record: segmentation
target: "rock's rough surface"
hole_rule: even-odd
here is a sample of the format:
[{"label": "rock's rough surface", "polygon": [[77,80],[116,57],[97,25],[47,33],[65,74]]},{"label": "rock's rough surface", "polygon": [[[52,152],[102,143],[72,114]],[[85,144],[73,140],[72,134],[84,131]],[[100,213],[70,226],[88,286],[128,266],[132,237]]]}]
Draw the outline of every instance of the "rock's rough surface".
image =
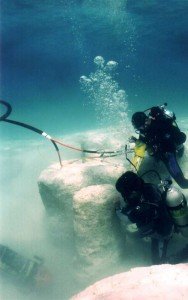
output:
[{"label": "rock's rough surface", "polygon": [[117,179],[124,171],[123,165],[109,164],[99,159],[84,162],[77,160],[64,161],[62,169],[57,165],[53,165],[42,172],[38,182],[40,194],[48,215],[48,223],[50,223],[50,229],[56,236],[58,231],[62,232],[61,238],[64,245],[71,244],[71,250],[74,255],[74,261],[76,265],[77,273],[80,281],[90,278],[91,281],[97,278],[96,274],[107,274],[107,270],[118,263],[124,248],[119,246],[123,238],[120,233],[121,233],[119,221],[115,213],[115,206],[117,206],[120,200],[120,195],[115,188],[115,183]]},{"label": "rock's rough surface", "polygon": [[113,185],[108,184],[96,185],[86,187],[75,193],[73,200],[74,218],[74,223],[75,241],[79,261],[85,261],[85,267],[80,269],[79,274],[84,273],[90,275],[90,279],[92,274],[99,273],[107,268],[108,268],[110,261],[110,266],[115,265],[119,262],[121,249],[124,248],[119,246],[122,239],[119,233],[120,233],[118,218],[115,214],[115,208],[119,201],[118,197]]},{"label": "rock's rough surface", "polygon": [[38,180],[39,190],[42,200],[47,211],[59,209],[59,211],[68,213],[68,211],[72,205],[72,201],[74,193],[80,190],[81,188],[93,185],[108,184],[112,184],[114,185],[117,179],[124,171],[123,166],[111,165],[101,161],[100,159],[95,159],[84,163],[80,160],[63,161],[63,167],[60,169],[59,165],[57,164],[52,165],[42,172]]},{"label": "rock's rough surface", "polygon": [[128,272],[115,275],[104,279],[92,285],[86,289],[82,292],[72,298],[71,300],[139,300],[151,300],[155,299],[164,300],[184,300],[188,299],[188,286],[187,282],[188,278],[188,264],[184,264],[172,265],[164,264],[164,265],[136,268],[132,269]]}]

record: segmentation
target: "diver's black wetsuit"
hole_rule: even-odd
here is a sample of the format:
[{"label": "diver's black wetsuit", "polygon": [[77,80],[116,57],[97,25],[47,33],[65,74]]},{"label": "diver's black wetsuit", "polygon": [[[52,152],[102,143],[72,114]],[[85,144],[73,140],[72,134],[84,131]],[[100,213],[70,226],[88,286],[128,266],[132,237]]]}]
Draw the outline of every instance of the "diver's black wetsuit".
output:
[{"label": "diver's black wetsuit", "polygon": [[129,195],[125,200],[126,203],[131,203],[126,206],[121,212],[126,215],[131,222],[136,223],[141,237],[151,237],[151,247],[152,263],[156,264],[165,262],[166,258],[167,245],[172,233],[173,223],[171,218],[168,212],[160,191],[155,185],[148,183],[143,183],[141,192],[141,196],[140,200],[136,201],[129,201]]},{"label": "diver's black wetsuit", "polygon": [[[140,134],[139,139],[146,143],[147,147],[153,156],[163,161],[170,174],[178,184],[182,188],[188,188],[188,179],[185,178],[181,169],[177,161],[176,154],[176,147],[183,144],[186,139],[186,135],[177,127],[172,124],[172,119],[168,118],[161,117],[161,118],[150,120],[150,123],[146,125],[144,129],[140,130]],[[183,156],[183,146],[180,151]]]}]

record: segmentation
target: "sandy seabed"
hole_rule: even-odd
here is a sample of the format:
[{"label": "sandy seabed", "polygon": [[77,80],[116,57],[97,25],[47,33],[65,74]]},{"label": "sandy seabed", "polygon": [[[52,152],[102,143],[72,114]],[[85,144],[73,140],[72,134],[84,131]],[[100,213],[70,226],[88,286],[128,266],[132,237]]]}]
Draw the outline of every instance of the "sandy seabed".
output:
[{"label": "sandy seabed", "polygon": [[[1,172],[0,180],[1,184],[1,196],[0,200],[1,212],[0,243],[8,246],[21,254],[30,257],[36,254],[44,258],[46,266],[50,269],[53,277],[53,286],[51,290],[47,295],[42,293],[38,294],[34,291],[28,294],[23,293],[23,291],[2,278],[0,287],[1,299],[5,300],[46,299],[68,299],[74,294],[82,289],[86,288],[85,284],[76,283],[72,283],[72,274],[75,270],[71,266],[67,267],[67,260],[70,250],[66,245],[62,245],[61,240],[61,228],[57,220],[53,220],[53,232],[49,234],[48,220],[39,194],[37,182],[40,173],[49,165],[57,161],[56,153],[49,142],[39,138],[35,140],[13,141],[15,142],[7,141],[1,144],[1,156],[0,158]],[[93,131],[85,133],[75,134],[70,136],[64,137],[64,141],[77,146],[84,145],[93,149],[100,148],[117,150],[123,147],[127,140],[125,136],[122,140],[118,135],[110,137],[105,130],[102,131]],[[143,262],[141,257],[137,256],[130,260],[125,260],[123,264],[112,270],[112,274],[107,274],[108,276],[122,272],[136,266],[143,266],[149,264],[149,259]],[[64,148],[61,151],[63,159],[81,159],[80,153]],[[107,163],[114,163],[123,164],[125,169],[130,167],[122,156],[115,161],[113,157],[106,159]],[[183,163],[182,161],[184,173],[188,176],[186,154]],[[102,273],[96,280],[103,279]],[[91,282],[87,285],[94,283],[95,282]]]}]

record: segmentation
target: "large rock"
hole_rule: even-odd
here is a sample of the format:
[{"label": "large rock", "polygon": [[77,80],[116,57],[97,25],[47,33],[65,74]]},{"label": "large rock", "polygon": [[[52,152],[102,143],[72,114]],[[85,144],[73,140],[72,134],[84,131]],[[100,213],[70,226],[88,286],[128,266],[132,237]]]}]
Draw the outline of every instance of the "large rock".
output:
[{"label": "large rock", "polygon": [[188,276],[188,264],[184,264],[172,265],[165,264],[157,266],[145,267],[132,269],[128,272],[115,275],[104,279],[92,285],[82,292],[70,299],[73,300],[131,300],[147,300],[156,299],[163,300],[161,299],[170,300],[184,300],[188,299],[188,286],[187,282]]},{"label": "large rock", "polygon": [[124,167],[120,165],[111,165],[98,159],[95,159],[84,163],[80,160],[63,161],[63,166],[61,169],[58,164],[52,165],[42,172],[40,176],[38,181],[39,189],[40,194],[45,207],[48,212],[59,211],[68,213],[69,209],[72,208],[72,201],[74,193],[78,191],[82,188],[92,185],[108,184],[112,184],[114,185],[117,179],[124,171]]},{"label": "large rock", "polygon": [[73,233],[73,197],[75,193],[84,187],[87,187],[92,185],[109,184],[114,184],[117,179],[124,171],[123,166],[111,165],[98,159],[95,159],[84,163],[80,160],[63,161],[63,166],[61,169],[58,164],[52,165],[42,172],[38,180],[39,190],[42,200],[47,212],[51,215],[53,214],[57,215],[62,214],[62,221],[64,224],[64,231],[66,235],[70,237]]},{"label": "large rock", "polygon": [[115,213],[115,207],[120,200],[120,195],[115,188],[115,183],[117,179],[124,171],[123,165],[110,164],[100,159],[97,159],[84,162],[77,160],[64,161],[61,170],[58,164],[51,166],[42,172],[38,181],[40,194],[48,215],[48,221],[49,229],[55,237],[60,237],[66,248],[69,244],[71,249],[70,258],[71,262],[74,254],[74,261],[77,267],[79,280],[83,281],[88,283],[88,279],[99,278],[96,274],[107,274],[109,267],[115,266],[120,259],[123,247],[120,247],[121,240],[125,239],[120,229],[120,225],[117,217]]},{"label": "large rock", "polygon": [[120,233],[120,228],[118,219],[115,213],[115,208],[119,202],[114,186],[109,184],[104,184],[102,185],[95,185],[86,187],[75,193],[73,201],[74,213],[74,224],[75,240],[78,256],[78,260],[81,262],[79,272],[80,277],[90,277],[94,276],[93,280],[96,279],[96,274],[105,273],[109,268],[112,269],[112,265],[114,266],[118,264],[124,247],[119,247],[123,239]]}]

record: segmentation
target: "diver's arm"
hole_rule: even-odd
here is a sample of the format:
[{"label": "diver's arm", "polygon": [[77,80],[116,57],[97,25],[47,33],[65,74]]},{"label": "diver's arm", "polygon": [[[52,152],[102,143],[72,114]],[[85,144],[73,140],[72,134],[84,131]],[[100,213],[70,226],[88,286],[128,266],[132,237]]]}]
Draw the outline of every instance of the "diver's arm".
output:
[{"label": "diver's arm", "polygon": [[132,223],[129,219],[126,213],[126,211],[125,207],[118,207],[120,208],[116,208],[116,214],[121,221],[127,225],[130,225],[128,224]]}]

